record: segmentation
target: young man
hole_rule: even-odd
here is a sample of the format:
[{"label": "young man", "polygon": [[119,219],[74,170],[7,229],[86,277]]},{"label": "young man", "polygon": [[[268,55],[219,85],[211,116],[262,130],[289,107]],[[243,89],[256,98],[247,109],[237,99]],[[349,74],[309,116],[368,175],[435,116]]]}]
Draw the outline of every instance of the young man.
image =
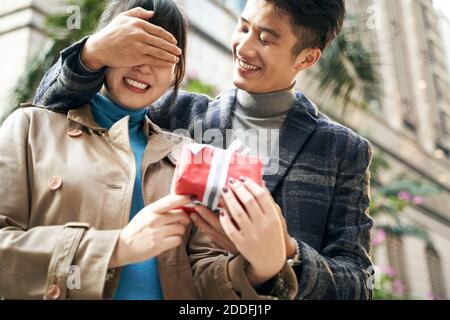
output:
[{"label": "young man", "polygon": [[[279,130],[279,138],[275,144],[272,138],[264,155],[269,159],[264,178],[268,192],[257,192],[252,182],[247,179],[232,182],[224,194],[227,210],[218,220],[201,207],[193,218],[200,229],[205,231],[220,247],[238,255],[234,256],[211,250],[205,242],[204,250],[190,252],[195,280],[199,282],[216,282],[216,288],[207,292],[200,292],[200,296],[221,298],[224,290],[232,290],[236,298],[251,298],[258,297],[252,287],[258,287],[258,292],[292,299],[292,291],[297,299],[367,299],[372,296],[369,288],[370,258],[370,231],[374,224],[368,214],[369,202],[369,167],[371,159],[371,148],[368,142],[343,126],[332,122],[320,113],[314,104],[300,92],[293,90],[298,73],[316,64],[325,49],[341,30],[345,12],[344,0],[249,0],[241,16],[232,41],[233,57],[235,65],[234,82],[236,88],[223,93],[215,100],[200,95],[181,93],[173,103],[170,94],[149,110],[148,116],[161,127],[171,130],[186,129],[194,137],[199,127],[204,133],[200,142],[211,143],[214,139],[217,146],[226,147],[230,141],[219,139],[227,136],[227,130],[250,132],[265,130]],[[34,101],[61,113],[71,107],[89,102],[103,85],[104,67],[133,64],[132,59],[119,59],[131,45],[139,42],[137,29],[151,35],[146,45],[134,46],[138,51],[133,53],[136,65],[150,55],[172,63],[176,61],[173,45],[148,23],[144,28],[129,19],[127,28],[123,28],[123,23],[112,24],[106,32],[98,33],[63,51],[60,60],[47,74]],[[284,230],[270,227],[275,216],[283,216]],[[122,40],[122,52],[110,50],[113,37],[116,43]],[[285,279],[295,272],[297,286],[291,287]],[[248,283],[242,283],[243,273],[248,277]],[[134,18],[142,18],[146,14],[141,13]],[[281,276],[275,277],[281,269]]]}]

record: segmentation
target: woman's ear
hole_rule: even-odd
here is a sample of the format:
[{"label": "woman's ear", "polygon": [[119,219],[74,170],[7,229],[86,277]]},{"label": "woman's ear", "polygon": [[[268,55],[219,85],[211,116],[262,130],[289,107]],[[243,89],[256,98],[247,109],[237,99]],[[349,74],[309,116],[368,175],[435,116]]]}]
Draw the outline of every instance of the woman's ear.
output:
[{"label": "woman's ear", "polygon": [[176,86],[177,78],[175,73],[172,77],[171,84],[170,83],[170,88],[174,88]]},{"label": "woman's ear", "polygon": [[183,70],[183,68],[179,62],[174,68],[172,75],[172,82],[171,86],[173,87],[177,87],[179,88],[185,79],[185,74]]},{"label": "woman's ear", "polygon": [[298,72],[303,71],[313,66],[320,60],[322,52],[320,49],[316,48],[311,48],[307,49],[304,49],[297,57],[295,63],[295,68]]}]

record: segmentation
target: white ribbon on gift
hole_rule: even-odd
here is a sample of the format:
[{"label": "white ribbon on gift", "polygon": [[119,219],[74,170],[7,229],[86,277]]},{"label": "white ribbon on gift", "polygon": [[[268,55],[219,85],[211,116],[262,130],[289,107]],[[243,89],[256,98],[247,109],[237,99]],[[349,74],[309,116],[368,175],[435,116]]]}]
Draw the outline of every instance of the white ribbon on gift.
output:
[{"label": "white ribbon on gift", "polygon": [[[250,152],[249,148],[245,147],[243,143],[239,140],[234,140],[227,150],[215,148],[211,161],[211,165],[205,190],[203,198],[201,202],[204,206],[214,211],[218,208],[218,204],[224,188],[225,187],[231,161],[234,153],[239,153],[247,156]],[[196,155],[206,148],[213,148],[213,146],[197,144],[189,146],[189,148],[194,155]]]}]

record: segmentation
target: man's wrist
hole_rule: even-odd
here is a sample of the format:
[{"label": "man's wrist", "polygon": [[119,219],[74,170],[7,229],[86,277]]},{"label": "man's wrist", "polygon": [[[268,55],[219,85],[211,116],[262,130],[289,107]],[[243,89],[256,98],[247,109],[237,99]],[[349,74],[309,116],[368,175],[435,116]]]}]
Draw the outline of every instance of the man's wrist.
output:
[{"label": "man's wrist", "polygon": [[253,287],[257,287],[260,286],[266,282],[271,279],[271,277],[262,275],[250,264],[248,264],[245,269],[246,274],[248,279],[250,283]]},{"label": "man's wrist", "polygon": [[276,271],[271,272],[267,270],[260,270],[253,267],[251,263],[248,263],[245,268],[245,271],[248,279],[251,285],[256,288],[263,285],[264,284],[279,274],[279,273],[283,268],[282,266]]},{"label": "man's wrist", "polygon": [[295,238],[291,238],[292,241],[293,239],[295,250],[293,255],[288,257],[288,263],[291,267],[296,266],[300,264],[300,247],[299,243]]},{"label": "man's wrist", "polygon": [[297,241],[293,237],[289,237],[287,243],[286,254],[287,252],[287,259],[293,259],[297,252]]},{"label": "man's wrist", "polygon": [[94,73],[97,72],[101,71],[102,68],[105,67],[100,61],[96,55],[94,50],[93,47],[93,37],[95,36],[91,36],[86,41],[81,49],[80,58],[80,64],[87,70]]}]

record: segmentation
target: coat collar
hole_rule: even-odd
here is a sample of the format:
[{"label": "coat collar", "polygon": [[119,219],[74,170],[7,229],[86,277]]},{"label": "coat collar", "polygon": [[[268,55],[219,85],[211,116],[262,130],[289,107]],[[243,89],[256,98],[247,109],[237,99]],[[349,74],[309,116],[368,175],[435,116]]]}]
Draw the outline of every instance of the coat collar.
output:
[{"label": "coat collar", "polygon": [[[203,123],[204,133],[208,130],[214,129],[220,131],[222,137],[225,138],[227,135],[227,130],[232,129],[232,113],[236,107],[237,95],[237,89],[223,91],[216,99],[210,102],[205,115],[203,118]],[[213,144],[217,147],[226,148],[226,142],[224,139],[221,143]],[[210,141],[202,141],[205,143],[210,143]]]},{"label": "coat collar", "polygon": [[297,97],[296,102],[289,113],[285,122],[281,129],[279,144],[279,159],[272,158],[270,162],[277,161],[279,164],[279,169],[277,174],[273,175],[265,175],[264,179],[268,189],[272,192],[274,192],[280,182],[283,180],[287,173],[294,163],[298,155],[317,127],[319,113],[317,107],[305,96],[300,92],[296,92]]},{"label": "coat collar", "polygon": [[[284,124],[281,129],[279,145],[280,149],[280,159],[272,158],[270,162],[279,162],[279,169],[277,174],[271,175],[265,174],[264,179],[269,190],[273,192],[286,175],[289,169],[290,169],[301,150],[317,127],[319,114],[318,108],[300,91],[296,91],[296,102],[290,111]],[[203,126],[205,130],[212,129],[219,129],[223,137],[226,137],[226,130],[232,128],[232,114],[236,104],[237,89],[225,91],[215,100],[210,103],[203,120]]]},{"label": "coat collar", "polygon": [[[182,143],[187,143],[188,141],[180,137],[164,131],[154,123],[146,115],[144,125],[144,131],[148,137],[148,144],[152,146],[151,149],[147,148],[144,156],[143,163],[151,164],[157,162],[166,157],[174,165],[176,165],[178,153]],[[92,114],[90,103],[80,108],[71,110],[68,112],[67,119],[71,122],[101,134],[107,134],[112,142],[114,144],[129,151],[130,146],[128,139],[128,134],[123,134],[128,126],[128,116],[113,125],[109,131],[96,123]]]},{"label": "coat collar", "polygon": [[[83,107],[71,110],[68,112],[67,119],[94,131],[101,133],[104,133],[108,131],[107,129],[100,126],[96,123],[92,114],[91,107],[90,103],[83,106]],[[162,129],[155,124],[146,116],[144,124],[144,130],[147,135],[150,136],[153,134],[161,134],[163,133]]]}]

